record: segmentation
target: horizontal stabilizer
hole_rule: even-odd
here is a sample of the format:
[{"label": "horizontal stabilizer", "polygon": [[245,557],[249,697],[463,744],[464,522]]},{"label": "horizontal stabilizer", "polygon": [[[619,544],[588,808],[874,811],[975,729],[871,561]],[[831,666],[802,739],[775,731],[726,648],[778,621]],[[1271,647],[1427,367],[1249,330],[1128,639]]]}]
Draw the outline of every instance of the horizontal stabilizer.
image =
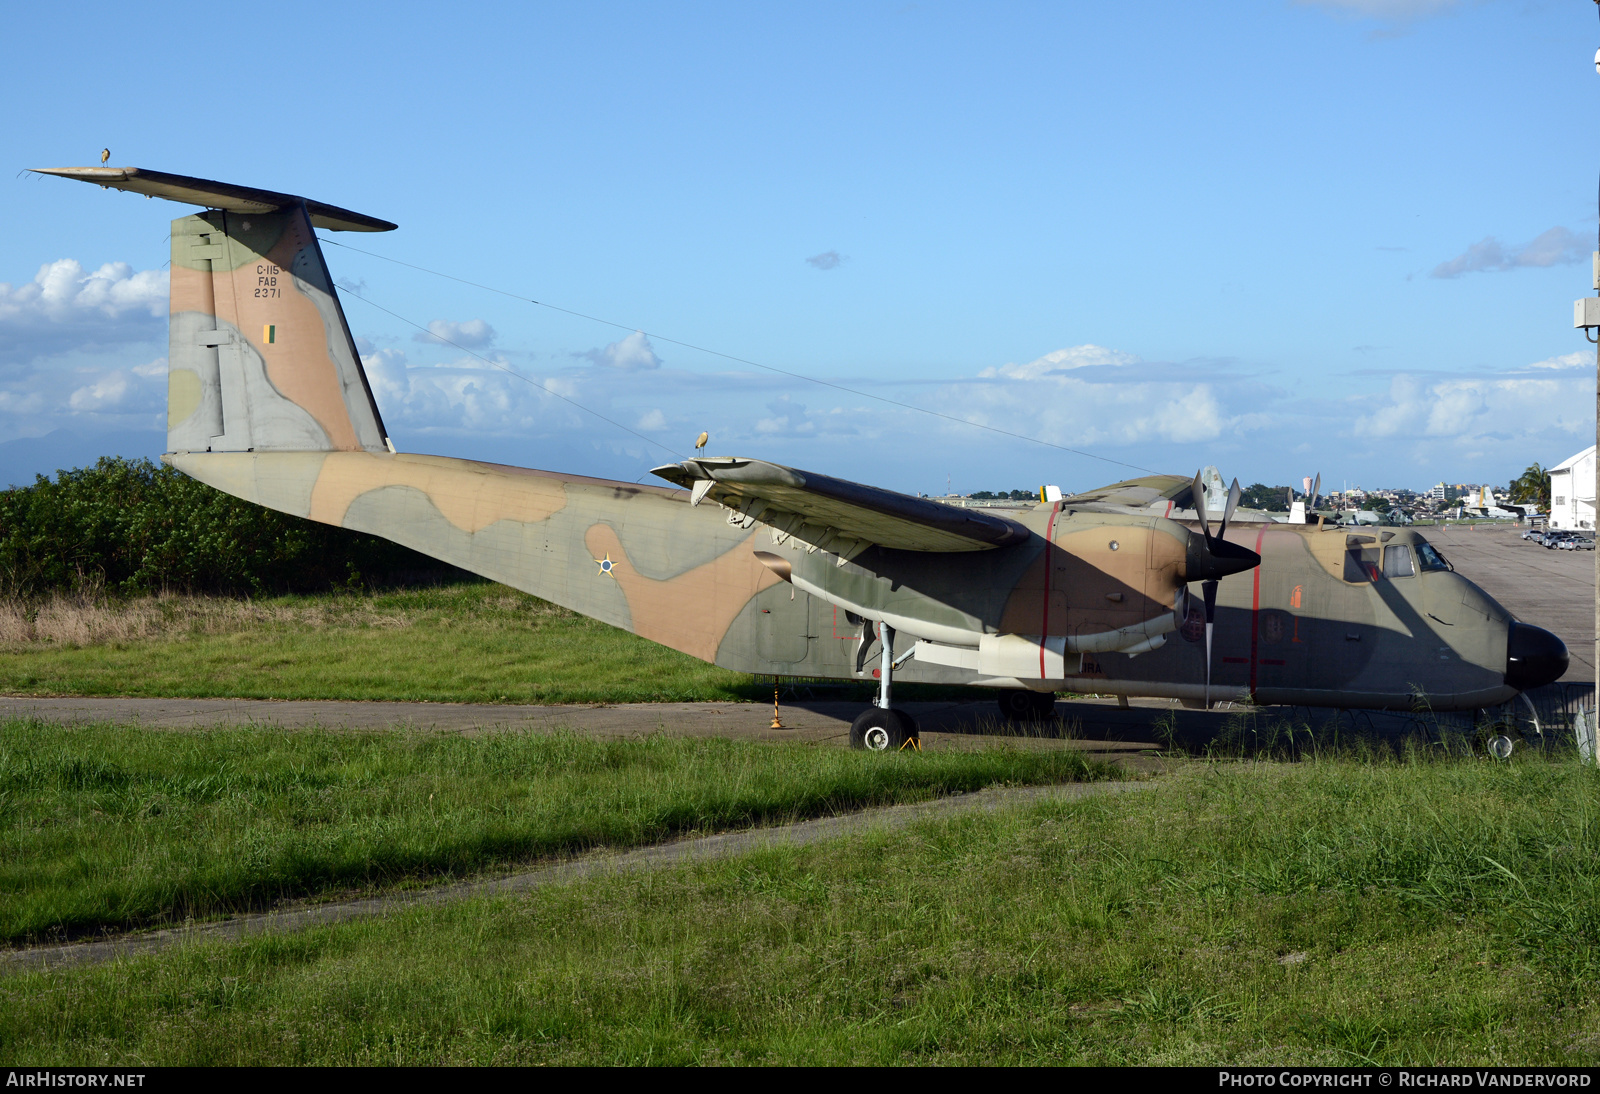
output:
[{"label": "horizontal stabilizer", "polygon": [[348,210],[288,194],[139,168],[70,167],[32,170],[37,173],[79,180],[111,188],[237,213],[268,213],[305,204],[313,226],[330,230],[375,232],[395,230],[396,224]]},{"label": "horizontal stabilizer", "polygon": [[709,498],[733,510],[749,523],[758,521],[810,545],[848,558],[871,544],[892,549],[931,552],[961,552],[1008,546],[1026,540],[1030,534],[1022,525],[998,515],[960,508],[757,460],[706,457],[655,468],[652,473],[691,491],[694,504]]}]

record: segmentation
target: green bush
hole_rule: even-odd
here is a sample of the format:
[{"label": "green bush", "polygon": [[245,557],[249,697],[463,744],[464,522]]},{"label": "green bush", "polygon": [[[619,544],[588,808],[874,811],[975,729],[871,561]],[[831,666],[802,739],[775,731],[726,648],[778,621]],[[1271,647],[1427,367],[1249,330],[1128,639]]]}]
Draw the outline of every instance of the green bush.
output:
[{"label": "green bush", "polygon": [[108,592],[124,596],[165,590],[222,594],[314,591],[451,571],[447,565],[381,539],[275,512],[232,497],[153,461],[105,457],[92,467],[59,472],[54,481],[39,475],[34,485],[0,492],[0,594],[25,597],[50,592]]}]

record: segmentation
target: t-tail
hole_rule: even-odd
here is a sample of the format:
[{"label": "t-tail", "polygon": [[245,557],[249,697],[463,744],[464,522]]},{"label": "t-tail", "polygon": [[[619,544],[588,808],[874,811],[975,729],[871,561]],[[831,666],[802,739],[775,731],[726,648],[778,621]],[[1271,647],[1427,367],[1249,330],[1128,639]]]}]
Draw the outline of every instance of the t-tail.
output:
[{"label": "t-tail", "polygon": [[747,668],[744,651],[753,644],[736,623],[761,611],[751,600],[779,581],[753,554],[754,531],[722,519],[714,507],[693,507],[686,492],[442,457],[396,453],[368,383],[315,230],[388,231],[394,223],[293,195],[143,169],[81,167],[40,172],[208,208],[172,221],[167,463],[220,490],[276,510],[377,535],[705,659]]}]

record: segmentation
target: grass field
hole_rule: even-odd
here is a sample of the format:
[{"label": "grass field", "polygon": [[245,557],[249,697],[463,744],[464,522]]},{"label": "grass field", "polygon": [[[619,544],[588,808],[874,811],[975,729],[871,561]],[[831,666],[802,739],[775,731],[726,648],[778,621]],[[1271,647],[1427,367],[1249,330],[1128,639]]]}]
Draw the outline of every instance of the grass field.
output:
[{"label": "grass field", "polygon": [[600,846],[627,847],[693,831],[729,829],[928,798],[992,785],[1066,782],[1116,773],[1067,751],[934,752],[883,757],[814,746],[657,737],[606,742],[563,733],[459,735],[411,732],[359,733],[253,728],[174,732],[105,725],[68,727],[36,722],[0,721],[0,941],[36,940],[264,907],[286,898],[441,881]]},{"label": "grass field", "polygon": [[730,672],[497,584],[469,582],[429,588],[245,600],[172,595],[124,601],[70,598],[0,604],[0,692],[42,694],[309,699],[367,699],[532,703],[685,701],[760,698],[748,675]]},{"label": "grass field", "polygon": [[509,898],[482,898],[287,936],[205,946],[98,968],[0,979],[0,1055],[5,1063],[771,1063],[1592,1064],[1600,1044],[1600,834],[1595,771],[1534,759],[1522,762],[1191,764],[1145,793],[925,820],[912,828],[627,877],[595,879]]}]

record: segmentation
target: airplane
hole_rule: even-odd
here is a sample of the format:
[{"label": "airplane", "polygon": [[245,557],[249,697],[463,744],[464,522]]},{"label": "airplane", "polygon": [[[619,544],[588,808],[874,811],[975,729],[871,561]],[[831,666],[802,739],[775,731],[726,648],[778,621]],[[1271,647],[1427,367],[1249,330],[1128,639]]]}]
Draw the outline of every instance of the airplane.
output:
[{"label": "airplane", "polygon": [[[1464,710],[1498,705],[1564,674],[1569,654],[1555,634],[1516,620],[1413,530],[1352,534],[1326,523],[1239,525],[1237,481],[1216,514],[1200,477],[1152,475],[1008,512],[965,509],[745,456],[697,456],[652,469],[668,485],[654,486],[398,451],[373,398],[315,231],[391,231],[394,223],[299,196],[138,168],[74,167],[39,172],[204,208],[172,220],[167,464],[210,486],[272,509],[382,537],[728,669],[777,677],[877,680],[878,698],[851,725],[852,747],[881,751],[917,746],[917,724],[893,699],[894,680],[992,687],[1008,717],[1045,717],[1060,691],[1173,698],[1198,708],[1222,700],[1348,708]],[[1152,510],[1156,506],[1193,512],[1190,524]]]},{"label": "airplane", "polygon": [[1492,488],[1487,486],[1482,486],[1462,497],[1460,507],[1462,514],[1481,518],[1505,520],[1520,520],[1537,515],[1539,511],[1536,505],[1526,504],[1511,504],[1497,499]]}]

